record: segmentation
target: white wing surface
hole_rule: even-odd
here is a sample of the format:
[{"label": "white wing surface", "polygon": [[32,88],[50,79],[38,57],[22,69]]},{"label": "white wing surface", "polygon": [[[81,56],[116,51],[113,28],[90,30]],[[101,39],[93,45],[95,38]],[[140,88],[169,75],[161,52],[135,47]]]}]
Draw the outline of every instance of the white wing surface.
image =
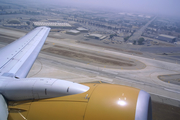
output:
[{"label": "white wing surface", "polygon": [[26,77],[40,51],[47,37],[50,30],[50,28],[48,27],[38,27],[23,37],[15,41],[1,49],[0,50],[0,76],[22,78]]}]

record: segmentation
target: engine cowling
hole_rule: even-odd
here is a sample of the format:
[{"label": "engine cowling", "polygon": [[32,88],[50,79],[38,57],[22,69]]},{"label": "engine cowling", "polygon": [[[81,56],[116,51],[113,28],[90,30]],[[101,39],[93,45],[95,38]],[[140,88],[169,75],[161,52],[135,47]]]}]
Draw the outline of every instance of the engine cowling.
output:
[{"label": "engine cowling", "polygon": [[[41,119],[48,120],[52,119],[75,120],[116,120],[114,119],[123,120],[152,120],[151,109],[151,100],[149,94],[141,90],[130,87],[118,85],[106,84],[93,84],[83,84],[91,88],[88,91],[80,94],[66,96],[49,99],[40,100],[36,101],[16,102],[9,103],[9,107],[10,111],[9,118],[18,119],[24,119],[20,115],[12,113],[11,114],[11,110],[18,108],[18,111],[22,111],[22,115],[28,120]],[[25,109],[25,105],[27,109]]]},{"label": "engine cowling", "polygon": [[46,78],[26,78],[22,79],[12,79],[1,81],[0,93],[8,100],[23,100],[38,99],[51,98],[64,96],[76,94],[83,93],[89,90],[89,87],[81,84],[75,83],[68,81],[56,79]]}]

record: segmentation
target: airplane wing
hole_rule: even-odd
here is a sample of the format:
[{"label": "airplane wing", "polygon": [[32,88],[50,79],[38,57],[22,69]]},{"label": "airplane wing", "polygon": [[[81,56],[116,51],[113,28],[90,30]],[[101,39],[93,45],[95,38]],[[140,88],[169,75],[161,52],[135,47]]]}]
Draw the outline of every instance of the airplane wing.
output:
[{"label": "airplane wing", "polygon": [[0,49],[0,76],[10,77],[21,78],[25,78],[30,70],[44,43],[47,37],[50,30],[50,28],[48,27],[38,27],[23,37]]}]

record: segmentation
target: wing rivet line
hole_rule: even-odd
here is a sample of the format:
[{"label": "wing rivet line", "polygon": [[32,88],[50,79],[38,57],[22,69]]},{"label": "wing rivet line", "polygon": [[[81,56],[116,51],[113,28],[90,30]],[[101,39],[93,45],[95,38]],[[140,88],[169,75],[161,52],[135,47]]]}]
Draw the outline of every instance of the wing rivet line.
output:
[{"label": "wing rivet line", "polygon": [[[16,50],[15,53],[17,53],[13,56],[11,57],[15,57],[18,53],[22,52],[22,48],[23,50],[29,43],[30,42],[32,41],[26,41],[28,43],[24,43],[24,46],[20,49],[21,50],[17,52]],[[0,68],[1,69],[8,63],[13,59],[6,58],[9,59],[6,63],[3,64]],[[43,30],[42,28],[37,34]],[[36,36],[31,39],[32,40],[36,37]]]}]

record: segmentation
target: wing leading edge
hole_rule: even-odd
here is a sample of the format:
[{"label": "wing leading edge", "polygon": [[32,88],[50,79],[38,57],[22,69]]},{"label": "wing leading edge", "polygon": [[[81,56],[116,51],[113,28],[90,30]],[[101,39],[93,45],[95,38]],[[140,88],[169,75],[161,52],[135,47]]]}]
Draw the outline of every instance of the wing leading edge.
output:
[{"label": "wing leading edge", "polygon": [[22,78],[26,77],[41,49],[47,37],[50,30],[50,28],[48,27],[38,27],[23,37],[15,41],[1,49],[0,52],[1,59],[0,66],[0,76],[13,77]]}]

